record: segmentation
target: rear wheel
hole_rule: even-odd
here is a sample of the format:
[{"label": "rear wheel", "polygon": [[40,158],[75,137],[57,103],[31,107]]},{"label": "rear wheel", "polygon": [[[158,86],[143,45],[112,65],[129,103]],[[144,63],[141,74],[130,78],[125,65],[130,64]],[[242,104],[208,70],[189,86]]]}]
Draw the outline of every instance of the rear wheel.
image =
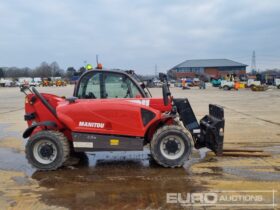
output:
[{"label": "rear wheel", "polygon": [[70,151],[70,147],[67,139],[62,133],[55,131],[41,131],[31,136],[26,145],[25,149],[27,161],[34,167],[39,170],[55,170],[62,166],[65,163],[69,156]]},{"label": "rear wheel", "polygon": [[151,152],[153,157],[157,163],[165,167],[169,167],[173,168],[182,166],[186,160],[188,160],[191,153],[191,136],[188,131],[180,126],[176,125],[171,125],[169,126],[165,126],[157,130],[153,137],[151,144]]}]

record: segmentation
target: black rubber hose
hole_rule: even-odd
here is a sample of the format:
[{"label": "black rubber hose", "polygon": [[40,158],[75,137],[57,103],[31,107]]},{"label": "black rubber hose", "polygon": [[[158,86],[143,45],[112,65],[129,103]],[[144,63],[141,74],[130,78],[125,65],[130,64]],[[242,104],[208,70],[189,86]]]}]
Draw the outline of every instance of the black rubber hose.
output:
[{"label": "black rubber hose", "polygon": [[54,107],[51,106],[43,96],[39,93],[35,87],[32,87],[32,90],[34,93],[44,105],[56,118],[57,116],[56,111]]}]

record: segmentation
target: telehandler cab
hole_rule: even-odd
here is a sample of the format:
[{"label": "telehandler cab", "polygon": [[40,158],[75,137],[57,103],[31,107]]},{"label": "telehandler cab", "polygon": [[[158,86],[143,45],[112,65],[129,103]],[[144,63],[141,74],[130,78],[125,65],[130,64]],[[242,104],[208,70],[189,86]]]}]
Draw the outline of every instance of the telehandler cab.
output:
[{"label": "telehandler cab", "polygon": [[165,167],[180,167],[189,159],[193,144],[196,149],[207,147],[218,155],[222,155],[223,150],[224,118],[224,111],[220,106],[209,104],[209,113],[198,122],[187,98],[176,99],[172,97],[167,82],[166,75],[160,73],[160,77],[163,82],[162,90],[163,98],[153,98],[143,83],[139,84],[132,72],[126,72],[114,70],[89,70],[82,75],[75,87],[74,96],[66,99],[55,95],[44,93],[39,93],[35,87],[29,88],[23,87],[21,91],[26,94],[25,103],[25,119],[29,127],[23,132],[23,137],[28,139],[25,150],[27,159],[31,165],[39,170],[55,170],[66,164],[68,159],[81,152],[100,151],[141,151],[145,145],[149,144],[152,156],[157,163]]}]

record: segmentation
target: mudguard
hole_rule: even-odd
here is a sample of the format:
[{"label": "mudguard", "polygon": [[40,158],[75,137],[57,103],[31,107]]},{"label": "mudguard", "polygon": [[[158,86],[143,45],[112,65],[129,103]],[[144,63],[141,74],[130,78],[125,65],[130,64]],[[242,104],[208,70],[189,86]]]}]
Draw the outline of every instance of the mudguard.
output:
[{"label": "mudguard", "polygon": [[52,127],[57,127],[57,124],[55,122],[51,121],[42,121],[44,122],[35,123],[33,124],[25,130],[23,134],[23,138],[27,138],[31,135],[35,128],[39,126]]}]

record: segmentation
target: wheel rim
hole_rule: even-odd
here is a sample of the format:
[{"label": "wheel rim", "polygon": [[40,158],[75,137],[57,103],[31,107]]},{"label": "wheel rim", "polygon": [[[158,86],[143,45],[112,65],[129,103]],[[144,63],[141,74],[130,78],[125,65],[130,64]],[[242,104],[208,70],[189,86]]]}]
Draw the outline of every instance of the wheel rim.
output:
[{"label": "wheel rim", "polygon": [[44,164],[48,164],[53,163],[57,156],[57,148],[55,144],[52,141],[48,140],[41,140],[37,142],[36,142],[33,149],[33,153],[34,157],[39,163]]},{"label": "wheel rim", "polygon": [[171,135],[173,136],[168,136],[164,138],[163,139],[160,144],[160,149],[161,153],[165,158],[174,160],[180,158],[183,154],[185,150],[185,145],[182,138],[175,136]]}]

